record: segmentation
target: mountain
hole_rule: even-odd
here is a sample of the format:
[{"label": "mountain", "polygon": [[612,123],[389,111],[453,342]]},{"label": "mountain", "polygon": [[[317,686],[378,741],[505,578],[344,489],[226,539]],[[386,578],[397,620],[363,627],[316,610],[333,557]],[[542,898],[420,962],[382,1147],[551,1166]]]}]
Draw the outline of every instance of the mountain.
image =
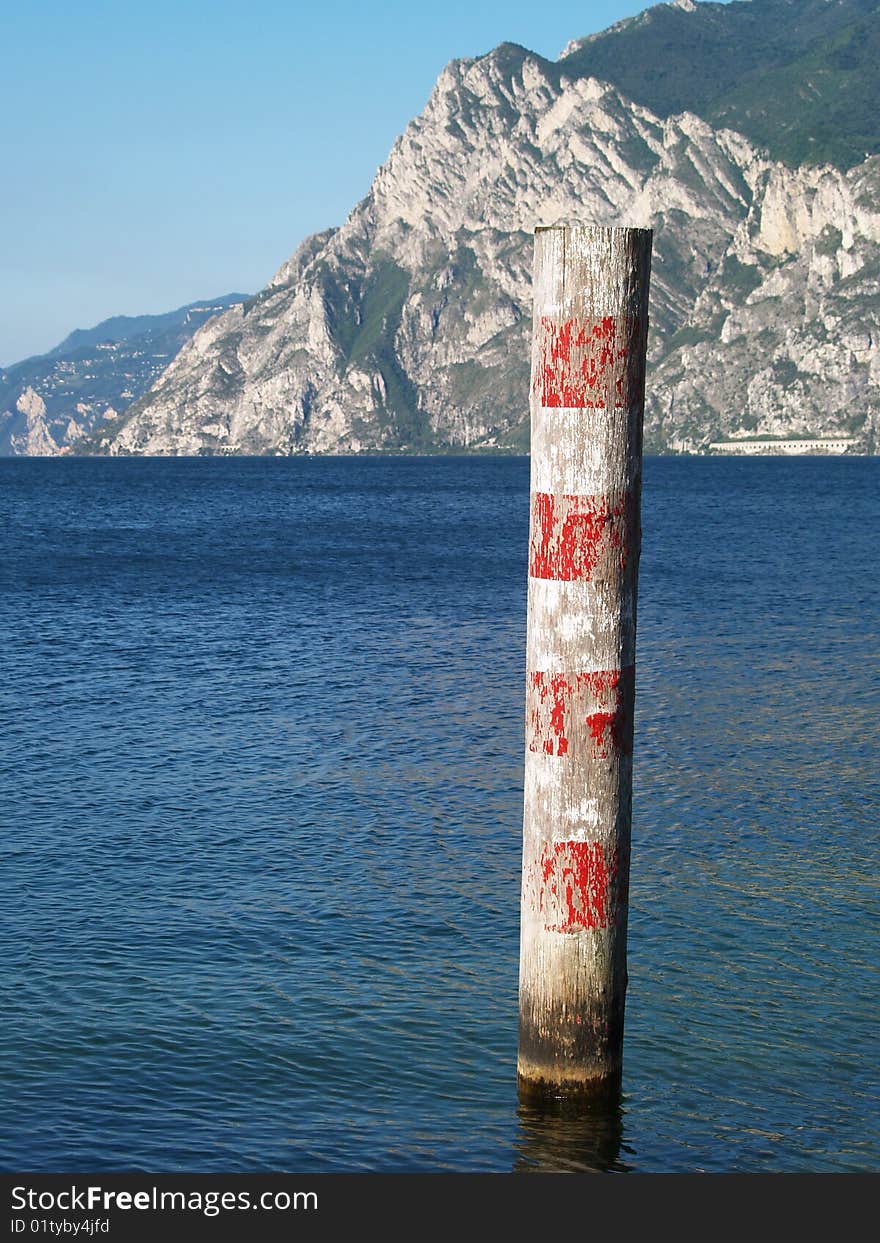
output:
[{"label": "mountain", "polygon": [[860,0],[754,0],[723,5],[677,0],[570,45],[555,63],[508,43],[481,58],[452,62],[441,75],[425,109],[398,139],[368,193],[342,227],[306,240],[258,296],[206,323],[122,421],[98,431],[84,450],[115,453],[273,453],[527,448],[531,237],[534,226],[572,219],[655,228],[646,444],[653,451],[695,450],[723,437],[847,433],[865,450],[875,449],[880,405],[878,276],[880,272],[880,163],[873,58],[879,4]]},{"label": "mountain", "polygon": [[195,303],[161,315],[111,318],[88,330],[77,329],[49,353],[24,360],[0,371],[0,453],[50,455],[69,450],[70,444],[103,420],[118,418],[128,405],[151,386],[186,341],[211,317],[246,299],[246,295],[234,294]]}]

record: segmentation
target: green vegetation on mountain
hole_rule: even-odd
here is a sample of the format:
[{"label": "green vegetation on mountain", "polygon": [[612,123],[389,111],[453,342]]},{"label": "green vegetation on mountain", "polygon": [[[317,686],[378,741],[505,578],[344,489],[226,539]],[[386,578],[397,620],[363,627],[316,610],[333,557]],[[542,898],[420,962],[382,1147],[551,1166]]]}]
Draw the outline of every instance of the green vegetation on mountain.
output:
[{"label": "green vegetation on mountain", "polygon": [[829,163],[845,169],[880,151],[880,3],[876,0],[734,0],[730,4],[700,3],[693,11],[671,4],[658,5],[597,35],[580,40],[558,66],[570,78],[590,76],[611,82],[628,96],[663,117],[690,110],[710,122],[739,131],[789,165]]}]

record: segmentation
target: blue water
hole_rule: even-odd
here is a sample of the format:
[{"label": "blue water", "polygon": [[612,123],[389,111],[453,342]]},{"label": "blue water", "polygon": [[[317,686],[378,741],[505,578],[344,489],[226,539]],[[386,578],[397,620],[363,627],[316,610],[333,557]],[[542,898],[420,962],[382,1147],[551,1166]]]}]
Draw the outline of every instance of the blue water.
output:
[{"label": "blue water", "polygon": [[254,1171],[600,1169],[651,1171],[867,1170],[880,1167],[876,948],[879,460],[859,459],[647,460],[639,617],[630,969],[623,1100],[589,1116],[554,1116],[517,1106],[515,1076],[528,464],[524,459],[21,460],[0,462],[0,785],[5,863],[2,1168],[21,1170]]}]

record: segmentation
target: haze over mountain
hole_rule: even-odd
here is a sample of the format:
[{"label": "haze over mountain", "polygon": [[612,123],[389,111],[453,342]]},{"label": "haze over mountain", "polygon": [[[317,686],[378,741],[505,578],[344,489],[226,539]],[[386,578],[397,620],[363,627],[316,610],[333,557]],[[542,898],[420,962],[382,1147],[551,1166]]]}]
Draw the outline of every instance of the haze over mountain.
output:
[{"label": "haze over mountain", "polygon": [[52,350],[0,370],[0,454],[52,455],[66,449],[98,424],[115,418],[151,386],[197,329],[217,313],[246,300],[247,295],[233,294],[194,303],[164,314],[113,317],[92,328],[74,330]]},{"label": "haze over mountain", "polygon": [[880,299],[880,130],[877,107],[877,0],[738,0],[726,5],[677,0],[572,43],[555,63],[509,43],[480,58],[455,61],[443,71],[425,109],[398,139],[368,194],[341,227],[305,240],[260,294],[205,323],[143,398],[77,449],[115,453],[343,452],[527,447],[531,237],[535,225],[575,219],[655,228],[646,445],[654,451],[699,449],[720,436],[848,433],[873,452],[880,408]]}]

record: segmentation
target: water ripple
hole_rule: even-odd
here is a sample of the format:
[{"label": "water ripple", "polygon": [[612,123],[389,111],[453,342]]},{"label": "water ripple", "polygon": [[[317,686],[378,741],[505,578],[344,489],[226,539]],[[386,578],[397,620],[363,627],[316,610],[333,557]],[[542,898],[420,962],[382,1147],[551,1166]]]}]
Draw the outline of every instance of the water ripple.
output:
[{"label": "water ripple", "polygon": [[514,1081],[528,463],[521,459],[252,460],[0,461],[3,682],[0,686],[0,782],[9,900],[2,915],[8,984],[2,1046],[5,1081],[0,1165],[45,1170],[856,1170],[877,1168],[876,884],[878,610],[875,547],[878,462],[867,460],[649,461],[646,465],[626,1062],[622,1097],[585,1114],[518,1106]]}]

